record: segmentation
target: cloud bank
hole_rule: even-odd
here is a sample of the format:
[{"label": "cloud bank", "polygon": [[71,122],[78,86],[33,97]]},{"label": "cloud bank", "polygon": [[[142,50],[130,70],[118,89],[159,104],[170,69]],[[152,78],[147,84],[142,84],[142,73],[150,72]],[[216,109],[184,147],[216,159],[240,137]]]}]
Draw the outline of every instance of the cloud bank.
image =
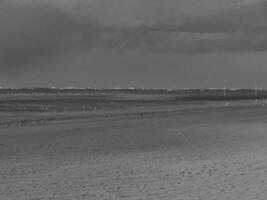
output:
[{"label": "cloud bank", "polygon": [[89,54],[95,50],[116,51],[126,51],[169,52],[180,54],[196,54],[220,52],[226,52],[267,51],[267,0],[241,0],[237,1],[229,0],[201,0],[197,2],[193,0],[168,0],[164,1],[160,0],[76,0],[71,1],[61,0],[34,1],[30,0],[5,0],[0,2],[0,22],[1,26],[0,39],[0,67],[13,70],[34,67],[36,63],[42,63],[58,57],[80,52]]}]

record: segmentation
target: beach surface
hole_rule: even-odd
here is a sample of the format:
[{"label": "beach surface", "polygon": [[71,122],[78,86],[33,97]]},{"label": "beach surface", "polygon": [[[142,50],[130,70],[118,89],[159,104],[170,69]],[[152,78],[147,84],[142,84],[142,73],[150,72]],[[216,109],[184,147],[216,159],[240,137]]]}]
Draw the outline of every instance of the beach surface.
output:
[{"label": "beach surface", "polygon": [[7,200],[35,200],[40,199],[63,200],[85,199],[96,200],[110,200],[127,199],[131,200],[160,199],[190,200],[237,199],[267,199],[267,107],[257,105],[255,106],[218,106],[206,107],[202,109],[176,110],[172,112],[165,108],[153,113],[150,107],[143,117],[135,113],[127,114],[123,112],[114,116],[104,117],[103,112],[101,116],[71,120],[42,123],[17,124],[14,126],[3,126],[0,130],[0,199]]}]

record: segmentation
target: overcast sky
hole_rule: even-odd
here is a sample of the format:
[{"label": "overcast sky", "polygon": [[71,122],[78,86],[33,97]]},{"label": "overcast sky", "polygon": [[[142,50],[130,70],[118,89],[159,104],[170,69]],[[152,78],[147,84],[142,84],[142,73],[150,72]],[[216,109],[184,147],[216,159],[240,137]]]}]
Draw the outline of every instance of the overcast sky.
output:
[{"label": "overcast sky", "polygon": [[164,88],[213,87],[222,87],[226,85],[230,87],[252,87],[256,84],[262,87],[267,87],[267,1],[261,0],[101,0],[0,0],[0,85],[7,87],[46,87],[55,86],[62,87],[66,86],[87,87],[143,87]]}]

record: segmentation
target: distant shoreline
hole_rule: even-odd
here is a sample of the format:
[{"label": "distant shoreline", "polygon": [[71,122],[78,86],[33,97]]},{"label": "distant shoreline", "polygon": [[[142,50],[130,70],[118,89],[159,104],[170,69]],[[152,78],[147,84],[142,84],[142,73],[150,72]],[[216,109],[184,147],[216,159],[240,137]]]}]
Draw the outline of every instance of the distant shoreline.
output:
[{"label": "distant shoreline", "polygon": [[[52,88],[0,88],[0,94],[40,94],[79,94],[84,95],[88,94],[107,95],[116,95],[120,94],[133,95],[137,94],[140,95],[151,95],[154,97],[157,95],[164,95],[164,99],[166,96],[168,101],[204,101],[217,101],[244,100],[263,99],[267,99],[267,89],[258,88],[254,89],[222,88],[217,88],[195,89],[142,89],[138,88],[124,89],[119,88],[117,89],[112,88],[108,89],[78,88]],[[138,99],[142,102],[142,97]]]}]

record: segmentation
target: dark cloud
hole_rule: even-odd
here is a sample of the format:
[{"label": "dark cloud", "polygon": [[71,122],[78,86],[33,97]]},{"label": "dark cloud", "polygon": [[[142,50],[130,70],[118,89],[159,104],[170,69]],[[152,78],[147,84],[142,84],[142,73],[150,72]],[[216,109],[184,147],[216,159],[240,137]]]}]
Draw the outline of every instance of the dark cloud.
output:
[{"label": "dark cloud", "polygon": [[42,7],[19,4],[9,1],[5,1],[1,3],[0,12],[0,22],[1,26],[0,39],[0,60],[1,68],[18,68],[28,66],[37,61],[43,60],[63,54],[71,48],[75,47],[75,44],[81,39],[87,39],[82,42],[85,43],[89,43],[96,31],[90,31],[94,28],[90,23],[84,24],[69,16],[49,6],[42,6]]},{"label": "dark cloud", "polygon": [[[33,66],[37,63],[42,63],[70,52],[89,52],[93,49],[102,49],[114,51],[127,51],[144,49],[148,51],[184,53],[189,54],[195,53],[222,52],[259,51],[265,51],[267,47],[267,38],[265,34],[267,30],[267,1],[261,1],[253,2],[209,12],[197,12],[193,15],[187,15],[191,12],[184,12],[178,7],[188,1],[169,1],[165,3],[161,1],[135,1],[123,3],[119,0],[109,1],[78,1],[65,9],[63,1],[54,1],[54,3],[34,3],[27,1],[20,3],[9,0],[1,1],[0,14],[1,31],[0,36],[0,62],[1,68],[18,69]],[[175,13],[176,9],[182,13]],[[203,4],[209,0],[203,0]]]},{"label": "dark cloud", "polygon": [[230,9],[214,13],[209,13],[202,16],[194,17],[185,19],[179,26],[179,30],[187,32],[197,32],[201,33],[210,32],[234,32],[259,33],[267,31],[267,26],[266,22],[267,18],[267,1],[260,1],[259,3],[251,4],[247,4],[239,6],[233,7]]},{"label": "dark cloud", "polygon": [[144,48],[153,51],[185,53],[195,53],[224,52],[264,51],[267,51],[267,22],[267,1],[246,1],[241,4],[226,9],[213,11],[196,16],[186,16],[178,18],[173,18],[155,21],[153,24],[147,24],[145,23],[130,32],[125,31],[117,35],[117,45],[120,46],[126,47],[126,49],[135,48]]}]

